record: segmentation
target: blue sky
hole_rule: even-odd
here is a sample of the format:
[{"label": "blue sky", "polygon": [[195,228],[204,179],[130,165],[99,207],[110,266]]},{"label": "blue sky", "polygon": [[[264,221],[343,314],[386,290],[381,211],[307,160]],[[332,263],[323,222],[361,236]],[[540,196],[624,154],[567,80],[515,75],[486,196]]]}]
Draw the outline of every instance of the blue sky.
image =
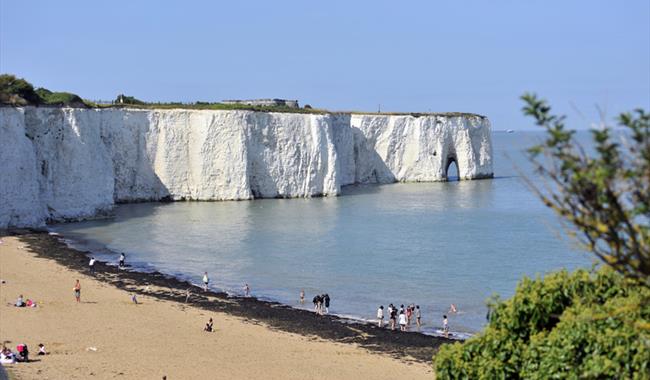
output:
[{"label": "blue sky", "polygon": [[650,4],[649,0],[627,1],[368,1],[249,1],[243,2],[173,1],[0,1],[0,71],[13,73],[52,90],[73,92],[90,99],[112,99],[121,92],[149,101],[216,101],[232,98],[282,97],[299,99],[301,103],[336,110],[376,111],[380,103],[383,111],[467,111],[488,115],[495,129],[532,129],[531,121],[521,116],[519,96],[525,91],[534,91],[550,100],[557,111],[569,114],[571,126],[581,128],[599,120],[595,105],[602,107],[610,119],[619,112],[638,107],[650,108]]}]

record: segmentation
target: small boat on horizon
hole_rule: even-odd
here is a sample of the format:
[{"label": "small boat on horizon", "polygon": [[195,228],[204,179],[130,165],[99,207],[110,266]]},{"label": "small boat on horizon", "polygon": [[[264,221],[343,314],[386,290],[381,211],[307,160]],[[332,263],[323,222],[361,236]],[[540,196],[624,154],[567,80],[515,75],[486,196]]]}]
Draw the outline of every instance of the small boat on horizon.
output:
[{"label": "small boat on horizon", "polygon": [[513,133],[516,132],[512,129],[507,129],[506,132],[509,133]]}]

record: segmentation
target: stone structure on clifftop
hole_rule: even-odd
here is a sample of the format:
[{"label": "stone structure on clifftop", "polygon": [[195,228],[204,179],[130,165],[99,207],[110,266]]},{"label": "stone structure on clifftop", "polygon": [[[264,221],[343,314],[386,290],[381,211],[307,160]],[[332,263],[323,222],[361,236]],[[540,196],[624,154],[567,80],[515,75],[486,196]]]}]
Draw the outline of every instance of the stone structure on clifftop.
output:
[{"label": "stone structure on clifftop", "polygon": [[297,100],[275,99],[262,99],[240,100],[223,100],[222,103],[225,104],[235,104],[253,106],[280,107],[299,108],[299,104]]}]

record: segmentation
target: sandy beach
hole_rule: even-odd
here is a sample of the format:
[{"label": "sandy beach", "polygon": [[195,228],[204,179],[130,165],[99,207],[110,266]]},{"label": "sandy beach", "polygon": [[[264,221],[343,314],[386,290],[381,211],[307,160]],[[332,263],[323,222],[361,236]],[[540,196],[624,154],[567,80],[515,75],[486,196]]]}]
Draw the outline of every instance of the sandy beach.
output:
[{"label": "sandy beach", "polygon": [[[15,350],[16,344],[25,343],[30,347],[33,362],[5,366],[16,379],[118,379],[185,379],[196,378],[213,379],[309,379],[314,378],[359,379],[363,378],[382,379],[387,378],[430,379],[434,377],[430,364],[406,355],[401,359],[396,351],[387,353],[373,352],[359,344],[322,338],[317,335],[291,333],[257,320],[211,310],[161,298],[160,294],[172,290],[162,289],[154,284],[147,289],[137,289],[139,305],[131,301],[131,292],[65,266],[56,261],[37,255],[39,249],[24,236],[5,236],[0,238],[0,278],[5,281],[0,288],[0,338]],[[18,308],[11,306],[19,294],[37,302],[37,308]],[[82,303],[75,303],[72,288],[77,278],[82,282]],[[214,319],[216,332],[208,334],[202,330],[209,317]],[[36,356],[38,343],[44,343],[50,355]],[[197,306],[208,302],[226,302],[206,297]],[[366,334],[359,331],[360,340]],[[400,334],[393,339],[399,341]]]}]

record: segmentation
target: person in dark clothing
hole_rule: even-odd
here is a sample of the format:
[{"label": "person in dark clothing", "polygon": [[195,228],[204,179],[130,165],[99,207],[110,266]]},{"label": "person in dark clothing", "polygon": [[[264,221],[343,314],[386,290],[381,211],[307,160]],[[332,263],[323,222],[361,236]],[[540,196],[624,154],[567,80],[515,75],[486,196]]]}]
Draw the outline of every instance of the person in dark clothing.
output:
[{"label": "person in dark clothing", "polygon": [[326,293],[327,294],[324,294],[323,299],[325,310],[326,315],[329,311],[330,301],[330,296]]},{"label": "person in dark clothing", "polygon": [[210,318],[208,323],[206,323],[206,325],[204,329],[204,331],[209,332],[213,332],[213,320],[214,319]]},{"label": "person in dark clothing", "polygon": [[322,304],[323,300],[321,296],[322,295],[317,295],[313,298],[314,308],[315,312],[320,315],[322,314]]},{"label": "person in dark clothing", "polygon": [[125,266],[125,254],[121,252],[119,260],[119,264],[118,264],[120,269],[124,268]]}]

